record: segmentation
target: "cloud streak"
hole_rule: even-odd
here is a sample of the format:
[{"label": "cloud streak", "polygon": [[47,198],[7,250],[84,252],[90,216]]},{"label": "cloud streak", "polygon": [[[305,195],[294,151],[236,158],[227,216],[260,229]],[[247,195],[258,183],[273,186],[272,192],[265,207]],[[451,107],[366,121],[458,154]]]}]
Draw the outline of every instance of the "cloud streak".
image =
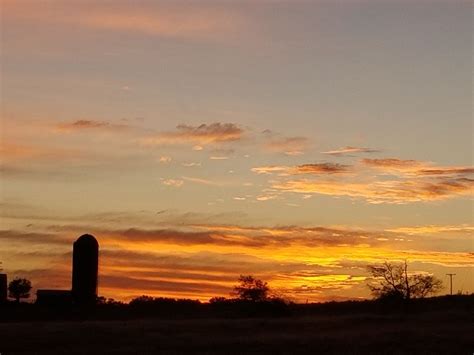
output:
[{"label": "cloud streak", "polygon": [[[269,181],[270,187],[273,191],[299,193],[307,195],[315,194],[363,199],[372,204],[386,203],[391,204],[401,204],[419,202],[438,201],[458,197],[466,197],[471,195],[474,182],[470,175],[474,174],[474,167],[437,167],[431,163],[413,160],[405,160],[394,158],[386,158],[384,159],[363,159],[359,165],[351,166],[332,163],[306,164],[295,166],[267,166],[252,168],[253,172],[262,175],[277,175],[279,179]],[[378,173],[373,175],[373,169]],[[388,174],[391,178],[387,179]]]},{"label": "cloud streak", "polygon": [[464,225],[429,225],[425,226],[401,227],[387,229],[388,232],[397,233],[401,233],[409,235],[428,235],[445,233],[454,234],[462,234],[467,236],[471,236],[474,232],[474,226]]},{"label": "cloud streak", "polygon": [[338,174],[345,173],[349,172],[351,167],[349,165],[345,165],[334,163],[314,163],[312,164],[305,164],[293,167],[285,166],[267,166],[252,168],[252,171],[258,174],[272,174],[276,173],[281,176],[300,175],[310,175],[333,174]]},{"label": "cloud streak", "polygon": [[122,124],[117,124],[106,121],[88,120],[83,119],[59,124],[55,128],[60,132],[67,132],[65,133],[74,132],[82,132],[95,130],[110,131],[121,131],[131,129],[132,127],[128,125]]},{"label": "cloud streak", "polygon": [[295,137],[282,137],[271,132],[271,131],[263,131],[264,135],[264,141],[263,146],[265,150],[271,152],[284,154],[288,156],[297,156],[302,155],[308,150],[310,145],[310,141],[308,138],[299,136]]},{"label": "cloud streak", "polygon": [[361,162],[365,165],[383,172],[402,175],[435,176],[457,175],[462,176],[466,176],[474,174],[474,167],[466,166],[454,166],[450,167],[436,166],[432,163],[428,162],[413,160],[406,160],[395,158],[384,158],[382,159],[363,159]]},{"label": "cloud streak", "polygon": [[241,127],[233,123],[218,123],[204,124],[196,126],[182,124],[177,126],[175,131],[160,133],[152,137],[147,137],[140,140],[145,145],[191,145],[198,147],[215,144],[233,142],[243,139],[244,131]]},{"label": "cloud streak", "polygon": [[210,39],[231,34],[237,29],[242,27],[243,18],[238,12],[206,6],[196,6],[192,4],[178,4],[141,3],[131,7],[123,3],[115,3],[111,6],[102,3],[79,2],[67,5],[55,2],[42,2],[41,6],[35,2],[20,3],[6,0],[4,6],[9,20],[34,22],[47,26],[79,27],[82,31],[86,30],[139,35],[168,38],[195,39]]},{"label": "cloud streak", "polygon": [[59,159],[71,159],[84,158],[84,155],[81,151],[69,148],[55,147],[50,147],[42,145],[29,145],[16,143],[2,142],[0,145],[0,154],[3,161],[11,161],[34,160],[38,161],[41,160],[48,160],[53,161]]},{"label": "cloud streak", "polygon": [[369,154],[373,153],[377,153],[381,151],[380,150],[364,147],[359,147],[347,146],[345,147],[344,147],[333,150],[322,152],[322,154],[324,154],[336,156],[351,156],[351,154],[369,153]]},{"label": "cloud streak", "polygon": [[162,182],[163,185],[173,187],[179,188],[179,187],[183,186],[184,182],[183,180],[179,179],[163,179]]},{"label": "cloud streak", "polygon": [[443,200],[451,198],[471,195],[474,184],[474,180],[463,178],[447,179],[434,181],[412,180],[398,181],[400,180],[385,181],[357,182],[326,180],[327,181],[293,180],[273,183],[272,188],[288,192],[292,192],[306,194],[318,194],[334,196],[345,196],[355,198],[361,198],[370,203],[377,204],[381,203],[398,204]]}]

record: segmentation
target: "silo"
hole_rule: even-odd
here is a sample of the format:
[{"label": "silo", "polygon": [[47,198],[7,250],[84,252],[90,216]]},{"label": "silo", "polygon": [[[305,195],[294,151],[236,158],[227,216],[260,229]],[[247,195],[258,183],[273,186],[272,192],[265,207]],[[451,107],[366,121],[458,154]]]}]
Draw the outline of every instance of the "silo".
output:
[{"label": "silo", "polygon": [[74,302],[81,305],[90,305],[96,303],[97,294],[98,262],[99,244],[93,235],[85,234],[77,239],[73,246],[73,264],[72,287],[72,294]]},{"label": "silo", "polygon": [[0,274],[0,303],[6,302],[7,300],[7,275],[5,274]]}]

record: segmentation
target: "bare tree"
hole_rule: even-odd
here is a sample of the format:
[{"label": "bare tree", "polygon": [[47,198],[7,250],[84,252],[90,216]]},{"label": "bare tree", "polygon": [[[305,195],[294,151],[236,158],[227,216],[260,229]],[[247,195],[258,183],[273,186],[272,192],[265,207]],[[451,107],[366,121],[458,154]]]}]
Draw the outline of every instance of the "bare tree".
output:
[{"label": "bare tree", "polygon": [[243,300],[256,302],[260,301],[264,301],[268,299],[269,288],[267,283],[262,281],[263,280],[256,279],[252,276],[247,276],[241,275],[238,280],[238,285],[234,287],[234,293],[239,299]]},{"label": "bare tree", "polygon": [[28,279],[20,278],[16,278],[10,282],[8,288],[10,298],[11,297],[15,299],[17,303],[19,303],[21,298],[28,298],[30,297],[31,283]]},{"label": "bare tree", "polygon": [[380,265],[371,265],[367,267],[372,277],[368,285],[373,295],[378,298],[386,298],[390,297],[408,300],[414,298],[423,298],[429,295],[439,292],[442,288],[442,281],[432,275],[423,273],[409,273],[407,261],[400,264],[394,264],[389,262],[385,262]]}]

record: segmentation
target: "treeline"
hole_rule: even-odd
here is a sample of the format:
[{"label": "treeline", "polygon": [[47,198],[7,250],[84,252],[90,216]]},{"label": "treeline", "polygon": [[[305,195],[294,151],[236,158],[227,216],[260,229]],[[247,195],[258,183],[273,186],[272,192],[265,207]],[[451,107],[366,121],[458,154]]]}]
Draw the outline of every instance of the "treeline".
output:
[{"label": "treeline", "polygon": [[212,302],[203,303],[197,300],[142,296],[134,299],[128,303],[102,299],[93,307],[82,308],[71,305],[42,305],[31,303],[24,303],[8,302],[0,305],[0,322],[42,320],[85,320],[89,319],[106,320],[120,320],[150,318],[171,319],[210,318],[269,318],[344,315],[364,314],[401,316],[424,312],[458,312],[467,316],[471,315],[474,310],[474,294],[425,298],[413,300],[409,303],[389,301],[382,299],[374,300],[334,302],[300,304],[292,303],[279,299],[269,299],[257,302],[239,299],[217,299]]},{"label": "treeline", "polygon": [[427,298],[427,296],[440,291],[443,283],[432,275],[425,274],[409,273],[407,262],[400,264],[387,263],[367,267],[372,275],[368,285],[376,299],[372,300],[318,303],[308,304],[296,304],[273,292],[267,283],[252,276],[241,275],[229,298],[215,297],[204,303],[197,300],[154,297],[144,295],[133,299],[128,303],[98,297],[96,304],[88,304],[87,307],[74,304],[74,300],[61,294],[39,299],[33,304],[19,301],[30,296],[31,282],[25,279],[14,279],[9,286],[9,296],[16,301],[0,304],[0,321],[31,319],[121,319],[156,317],[174,319],[186,318],[239,317],[275,317],[298,316],[321,314],[342,314],[365,313],[404,314],[412,312],[419,312],[454,309],[465,310],[470,315],[474,301],[474,295],[459,295]]}]

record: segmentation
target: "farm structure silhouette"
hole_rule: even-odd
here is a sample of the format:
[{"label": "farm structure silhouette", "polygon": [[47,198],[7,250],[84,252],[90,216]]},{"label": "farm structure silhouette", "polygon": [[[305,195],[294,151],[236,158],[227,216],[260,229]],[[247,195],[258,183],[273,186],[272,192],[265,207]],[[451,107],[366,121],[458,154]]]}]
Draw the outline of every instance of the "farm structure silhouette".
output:
[{"label": "farm structure silhouette", "polygon": [[72,303],[85,306],[95,304],[97,299],[98,281],[99,245],[95,237],[89,234],[84,234],[77,239],[73,245],[72,290],[42,289],[37,291],[37,303],[48,305],[66,305]]},{"label": "farm structure silhouette", "polygon": [[7,300],[7,275],[5,274],[1,274],[0,272],[0,303],[6,302]]}]

